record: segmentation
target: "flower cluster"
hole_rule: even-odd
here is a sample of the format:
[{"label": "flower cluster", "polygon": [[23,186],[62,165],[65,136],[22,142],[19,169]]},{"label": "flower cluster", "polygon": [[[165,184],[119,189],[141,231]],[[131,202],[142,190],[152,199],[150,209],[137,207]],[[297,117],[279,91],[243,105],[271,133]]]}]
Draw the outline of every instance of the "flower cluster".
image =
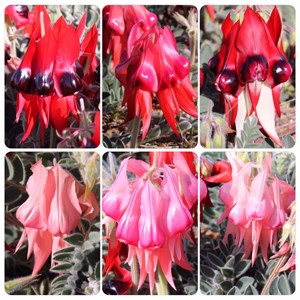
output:
[{"label": "flower cluster", "polygon": [[220,92],[225,104],[225,112],[227,121],[230,127],[236,125],[237,135],[239,136],[242,129],[245,118],[253,114],[257,117],[262,128],[271,139],[278,145],[282,145],[275,129],[275,118],[276,114],[280,117],[280,93],[282,84],[288,80],[292,73],[292,69],[286,58],[283,48],[281,38],[282,25],[280,15],[275,6],[267,22],[263,18],[260,14],[249,7],[247,7],[242,19],[233,23],[229,14],[222,24],[223,40],[220,50],[208,63],[211,70],[215,75],[215,87]]},{"label": "flower cluster", "polygon": [[28,238],[28,259],[33,252],[34,254],[34,265],[32,274],[37,274],[47,260],[51,253],[53,253],[67,245],[63,238],[78,226],[81,215],[88,219],[94,219],[99,213],[99,207],[95,195],[91,191],[86,198],[85,192],[85,188],[71,175],[61,168],[59,164],[55,163],[54,167],[48,168],[43,167],[42,160],[40,160],[31,167],[32,173],[26,185],[26,190],[29,196],[27,200],[19,207],[16,213],[16,217],[24,225],[24,231],[16,248],[16,252],[21,247],[27,235]]},{"label": "flower cluster", "polygon": [[[123,105],[127,105],[128,109],[126,121],[130,121],[136,117],[141,117],[143,122],[143,129],[142,140],[146,137],[150,125],[152,108],[152,98],[156,95],[164,115],[168,123],[175,133],[180,135],[176,127],[177,123],[175,116],[179,114],[179,109],[194,117],[197,117],[197,109],[194,103],[197,95],[191,84],[189,76],[190,68],[190,61],[185,57],[179,54],[177,48],[175,39],[173,34],[168,27],[161,28],[156,25],[157,21],[157,17],[152,13],[148,12],[144,6],[114,6],[109,8],[107,6],[105,15],[107,20],[106,27],[104,25],[104,32],[108,29],[105,40],[112,36],[111,42],[114,46],[113,60],[114,60],[116,76],[125,89],[123,100]],[[117,50],[115,41],[121,41],[125,41],[119,44]],[[109,53],[112,46],[110,43],[107,47]],[[122,56],[119,55],[123,49]],[[118,65],[115,64],[119,61]]]},{"label": "flower cluster", "polygon": [[[185,257],[182,240],[184,236],[187,236],[193,224],[193,219],[190,211],[196,203],[198,196],[193,153],[175,153],[158,153],[150,154],[151,167],[143,161],[129,158],[122,161],[118,174],[112,186],[102,199],[103,211],[107,217],[106,221],[113,220],[117,223],[115,235],[118,240],[115,244],[120,248],[120,241],[128,246],[127,262],[131,265],[136,258],[139,263],[140,273],[138,289],[140,289],[148,273],[151,294],[153,293],[156,270],[161,269],[170,285],[175,289],[171,271],[172,261],[185,269],[192,270]],[[136,179],[128,179],[127,172],[134,174]],[[105,261],[111,263],[109,256]],[[105,270],[109,269],[106,265]]]},{"label": "flower cluster", "polygon": [[11,78],[11,84],[18,92],[17,97],[16,122],[18,122],[23,109],[26,115],[26,130],[21,141],[22,142],[29,136],[39,117],[42,144],[44,139],[44,130],[48,127],[49,123],[61,134],[68,124],[68,119],[70,112],[79,122],[79,117],[76,99],[79,91],[84,89],[90,84],[95,82],[95,74],[99,65],[98,59],[95,55],[98,37],[98,32],[95,24],[85,35],[84,33],[86,18],[86,14],[83,15],[76,29],[72,24],[68,25],[64,17],[60,17],[51,27],[50,17],[45,7],[38,5],[34,7],[34,19],[33,28],[27,50],[18,68],[13,74]]},{"label": "flower cluster", "polygon": [[273,248],[277,242],[277,234],[286,222],[287,216],[290,210],[290,206],[295,199],[295,191],[291,185],[272,174],[272,162],[270,154],[266,154],[262,164],[250,162],[244,162],[232,153],[226,153],[232,168],[232,180],[221,187],[219,191],[221,201],[225,204],[225,209],[222,215],[218,221],[218,225],[226,218],[228,218],[225,240],[230,233],[234,236],[236,244],[240,246],[244,240],[244,248],[245,258],[249,257],[252,252],[252,263],[253,265],[257,256],[258,248],[260,246],[263,258],[267,263],[268,257],[267,255],[269,247]]}]

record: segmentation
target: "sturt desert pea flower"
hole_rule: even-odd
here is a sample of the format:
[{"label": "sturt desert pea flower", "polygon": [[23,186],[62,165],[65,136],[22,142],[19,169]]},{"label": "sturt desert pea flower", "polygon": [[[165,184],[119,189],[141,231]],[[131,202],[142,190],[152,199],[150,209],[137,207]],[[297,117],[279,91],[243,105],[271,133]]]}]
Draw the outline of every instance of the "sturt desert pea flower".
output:
[{"label": "sturt desert pea flower", "polygon": [[[52,27],[46,7],[38,5],[34,7],[34,29],[26,52],[19,67],[13,74],[11,78],[11,84],[18,92],[17,96],[16,119],[18,123],[22,110],[24,110],[26,117],[26,129],[21,141],[22,142],[29,136],[39,117],[40,120],[40,128],[42,144],[44,140],[44,130],[48,127],[49,123],[61,134],[63,129],[67,127],[70,112],[79,121],[78,109],[76,100],[78,92],[92,79],[90,75],[91,70],[96,70],[94,55],[95,47],[97,43],[97,30],[95,26],[87,33],[82,43],[80,43],[85,25],[86,15],[84,14],[76,30],[73,25],[68,25],[63,17],[60,17]],[[93,67],[89,66],[93,63]]]},{"label": "sturt desert pea flower", "polygon": [[242,129],[244,121],[247,116],[256,115],[263,130],[277,145],[282,145],[275,129],[275,118],[276,114],[280,117],[280,91],[283,83],[289,80],[292,73],[292,69],[284,54],[281,40],[282,22],[278,11],[275,6],[267,23],[259,14],[248,6],[242,19],[232,23],[229,14],[222,24],[223,40],[220,50],[209,62],[209,66],[216,76],[215,81],[216,89],[220,92],[225,104],[226,119],[230,127],[236,125],[237,135],[239,136]]},{"label": "sturt desert pea flower", "polygon": [[78,193],[83,189],[75,178],[60,167],[56,162],[52,168],[45,168],[42,163],[42,159],[31,167],[32,173],[26,185],[26,190],[29,196],[27,200],[19,207],[16,213],[16,217],[24,225],[24,231],[16,248],[16,252],[22,245],[27,235],[28,241],[28,259],[33,252],[34,254],[34,261],[33,274],[38,273],[48,258],[50,254],[66,246],[63,237],[78,226],[82,212],[86,218],[94,217],[100,210],[92,191],[87,198]]},{"label": "sturt desert pea flower", "polygon": [[[125,51],[131,51],[131,48],[137,39],[141,37],[143,33],[157,23],[157,16],[149,11],[142,5],[110,5],[104,7],[103,12],[103,55],[107,55],[112,54],[113,68],[114,68],[119,64],[121,55]],[[133,33],[130,32],[135,23],[136,25]]]},{"label": "sturt desert pea flower", "polygon": [[[117,223],[116,236],[119,241],[128,245],[128,254],[126,262],[131,265],[134,259],[138,260],[140,272],[138,290],[149,275],[150,290],[153,294],[155,273],[160,267],[170,285],[175,288],[171,271],[172,261],[186,269],[191,270],[184,253],[182,241],[183,237],[187,235],[193,223],[192,216],[189,209],[196,203],[198,197],[197,192],[197,179],[191,170],[184,156],[180,153],[173,153],[172,164],[157,165],[156,161],[162,164],[161,153],[151,154],[151,166],[143,161],[129,158],[122,161],[120,169],[111,188],[104,196],[102,202],[103,212]],[[127,176],[127,172],[133,173],[136,177],[130,181]],[[172,154],[162,154],[168,161]]]},{"label": "sturt desert pea flower", "polygon": [[[197,95],[191,84],[189,77],[190,63],[188,59],[178,53],[175,39],[173,34],[168,27],[161,28],[157,26],[154,26],[144,33],[133,45],[132,51],[127,51],[127,56],[122,57],[120,63],[116,68],[116,76],[124,87],[125,89],[122,105],[127,105],[128,109],[126,121],[130,121],[135,117],[141,116],[143,123],[143,129],[142,140],[146,137],[150,125],[152,108],[152,100],[155,93],[165,118],[172,129],[178,136],[179,133],[176,127],[177,123],[175,116],[179,114],[179,109],[194,117],[197,117],[197,109],[194,103]],[[128,39],[135,31],[136,24],[132,29]]]},{"label": "sturt desert pea flower", "polygon": [[5,19],[6,23],[11,24],[11,21],[13,21],[18,29],[25,27],[25,34],[29,34],[29,37],[32,30],[32,26],[34,22],[34,17],[32,12],[29,12],[29,9],[27,5],[10,5],[5,8]]},{"label": "sturt desert pea flower", "polygon": [[226,154],[232,166],[232,180],[220,187],[220,198],[226,207],[218,222],[219,225],[225,218],[228,218],[225,240],[230,233],[235,237],[235,242],[239,248],[244,240],[244,255],[246,259],[251,255],[253,265],[256,259],[259,246],[260,246],[264,262],[268,261],[267,255],[269,247],[272,251],[277,242],[277,234],[282,228],[287,220],[287,216],[290,211],[290,205],[295,199],[295,192],[292,186],[273,175],[271,169],[272,159],[270,154],[266,154],[262,164],[250,162],[245,163],[231,152]]}]

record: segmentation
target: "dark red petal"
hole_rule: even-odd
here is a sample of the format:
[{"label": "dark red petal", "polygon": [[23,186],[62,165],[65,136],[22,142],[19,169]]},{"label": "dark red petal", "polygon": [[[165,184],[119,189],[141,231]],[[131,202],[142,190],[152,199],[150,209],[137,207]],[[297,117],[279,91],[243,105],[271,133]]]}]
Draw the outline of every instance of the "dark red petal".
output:
[{"label": "dark red petal", "polygon": [[77,27],[76,30],[79,40],[81,40],[83,36],[85,28],[86,22],[86,12],[83,13],[85,14],[83,14]]}]

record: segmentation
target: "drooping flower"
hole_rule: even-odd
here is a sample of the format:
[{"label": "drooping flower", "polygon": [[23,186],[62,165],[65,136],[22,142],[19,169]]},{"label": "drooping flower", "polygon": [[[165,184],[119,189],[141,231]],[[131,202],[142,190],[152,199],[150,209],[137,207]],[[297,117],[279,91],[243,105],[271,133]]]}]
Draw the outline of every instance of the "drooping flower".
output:
[{"label": "drooping flower", "polygon": [[99,63],[95,57],[95,50],[97,42],[97,30],[95,24],[86,35],[81,44],[86,19],[86,15],[84,14],[76,30],[73,25],[68,25],[62,16],[52,25],[46,7],[38,5],[34,7],[34,25],[26,53],[24,55],[19,67],[12,75],[11,80],[11,84],[18,92],[17,96],[16,119],[18,123],[22,111],[24,110],[26,117],[26,129],[21,141],[22,142],[27,139],[36,123],[39,117],[40,121],[40,130],[42,145],[44,142],[44,131],[50,124],[57,130],[60,135],[67,126],[70,112],[78,122],[79,120],[79,112],[77,106],[77,93],[87,85],[94,81],[94,77],[90,73],[95,71]]},{"label": "drooping flower", "polygon": [[220,187],[220,198],[226,207],[218,222],[219,225],[225,218],[228,218],[225,240],[230,233],[235,237],[235,242],[239,247],[244,241],[244,247],[245,259],[252,255],[252,264],[254,264],[257,256],[258,248],[260,247],[264,261],[267,262],[268,258],[267,254],[270,246],[272,250],[277,241],[277,233],[282,227],[286,221],[290,205],[295,199],[295,192],[292,186],[272,174],[271,164],[272,162],[270,154],[266,154],[264,161],[261,165],[250,162],[245,163],[240,159],[230,152],[226,154],[232,166],[232,180]]},{"label": "drooping flower", "polygon": [[[126,121],[130,121],[135,117],[141,116],[143,124],[143,129],[142,140],[146,137],[150,125],[152,109],[152,100],[155,94],[165,117],[172,130],[178,135],[177,124],[175,116],[179,114],[180,109],[193,117],[197,117],[197,110],[194,101],[197,97],[189,79],[190,63],[188,59],[178,53],[175,39],[173,34],[168,27],[161,28],[157,26],[153,26],[132,44],[132,48],[127,49],[127,55],[122,56],[120,63],[116,68],[116,76],[124,87],[125,89],[122,105],[126,104],[128,108]],[[130,40],[139,24],[135,24],[132,29],[128,38]]]},{"label": "drooping flower", "polygon": [[92,192],[89,193],[88,199],[79,193],[82,189],[79,184],[72,175],[63,170],[57,162],[52,168],[45,168],[40,159],[31,169],[33,174],[29,178],[26,186],[26,190],[29,196],[27,200],[19,207],[16,213],[16,217],[24,225],[24,230],[20,240],[16,248],[16,252],[21,247],[26,237],[28,238],[28,259],[33,252],[34,254],[34,261],[33,274],[36,274],[41,269],[51,253],[53,253],[67,245],[62,238],[68,234],[78,226],[81,214],[84,213],[85,218],[93,218],[99,213],[99,207]]},{"label": "drooping flower", "polygon": [[32,26],[34,22],[34,17],[32,12],[29,12],[28,6],[26,5],[8,5],[5,9],[5,19],[7,23],[11,23],[11,19],[13,21],[18,29],[25,27],[25,32],[29,37],[30,35],[32,30]]},{"label": "drooping flower", "polygon": [[235,125],[238,137],[243,127],[244,121],[247,116],[255,115],[258,119],[263,131],[278,145],[282,145],[275,128],[275,118],[276,114],[280,117],[280,91],[283,83],[289,80],[292,73],[292,69],[285,56],[280,38],[282,27],[281,19],[278,10],[275,6],[267,23],[259,13],[248,7],[244,13],[243,20],[239,20],[233,23],[229,14],[222,24],[223,41],[220,50],[209,62],[210,69],[216,74],[215,87],[221,94],[221,98],[224,99],[226,119],[229,126]]},{"label": "drooping flower", "polygon": [[[141,37],[143,33],[157,23],[157,16],[149,11],[142,5],[109,5],[104,7],[103,12],[103,54],[106,55],[112,54],[113,68],[114,68],[120,63],[121,54],[125,51],[130,52],[132,46],[136,41],[137,39]],[[131,31],[134,25],[136,25],[132,34]]]},{"label": "drooping flower", "polygon": [[[122,161],[121,166],[115,181],[110,190],[104,195],[102,203],[103,212],[117,223],[115,235],[118,240],[128,246],[128,253],[126,261],[130,266],[135,258],[139,262],[140,273],[138,289],[140,289],[148,274],[151,294],[153,293],[155,272],[160,267],[170,285],[175,288],[171,271],[172,261],[186,269],[191,269],[185,257],[182,242],[183,237],[187,235],[193,223],[193,219],[190,210],[197,200],[197,179],[188,164],[190,154],[186,160],[182,153],[159,153],[151,154],[151,166],[142,161],[128,158]],[[127,172],[133,173],[136,178],[128,180]],[[168,165],[162,162],[163,158],[169,161]],[[107,256],[106,262],[112,260]]]}]

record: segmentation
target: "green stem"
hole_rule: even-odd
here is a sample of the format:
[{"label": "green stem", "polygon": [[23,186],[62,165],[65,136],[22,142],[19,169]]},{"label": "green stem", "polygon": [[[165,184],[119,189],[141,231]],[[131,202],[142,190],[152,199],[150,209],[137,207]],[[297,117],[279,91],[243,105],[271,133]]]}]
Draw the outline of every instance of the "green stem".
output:
[{"label": "green stem", "polygon": [[165,276],[163,272],[159,262],[158,262],[157,266],[156,275],[156,280],[155,284],[157,293],[159,295],[169,295],[168,286],[168,284]]},{"label": "green stem", "polygon": [[56,134],[55,130],[51,125],[50,132],[50,141],[49,148],[56,148]]},{"label": "green stem", "polygon": [[131,268],[132,282],[131,293],[132,295],[136,295],[138,294],[137,292],[139,280],[139,264],[136,256],[134,256],[132,260]]},{"label": "green stem", "polygon": [[130,148],[137,148],[138,146],[138,137],[140,130],[141,120],[141,116],[135,116],[131,123],[131,133]]}]

